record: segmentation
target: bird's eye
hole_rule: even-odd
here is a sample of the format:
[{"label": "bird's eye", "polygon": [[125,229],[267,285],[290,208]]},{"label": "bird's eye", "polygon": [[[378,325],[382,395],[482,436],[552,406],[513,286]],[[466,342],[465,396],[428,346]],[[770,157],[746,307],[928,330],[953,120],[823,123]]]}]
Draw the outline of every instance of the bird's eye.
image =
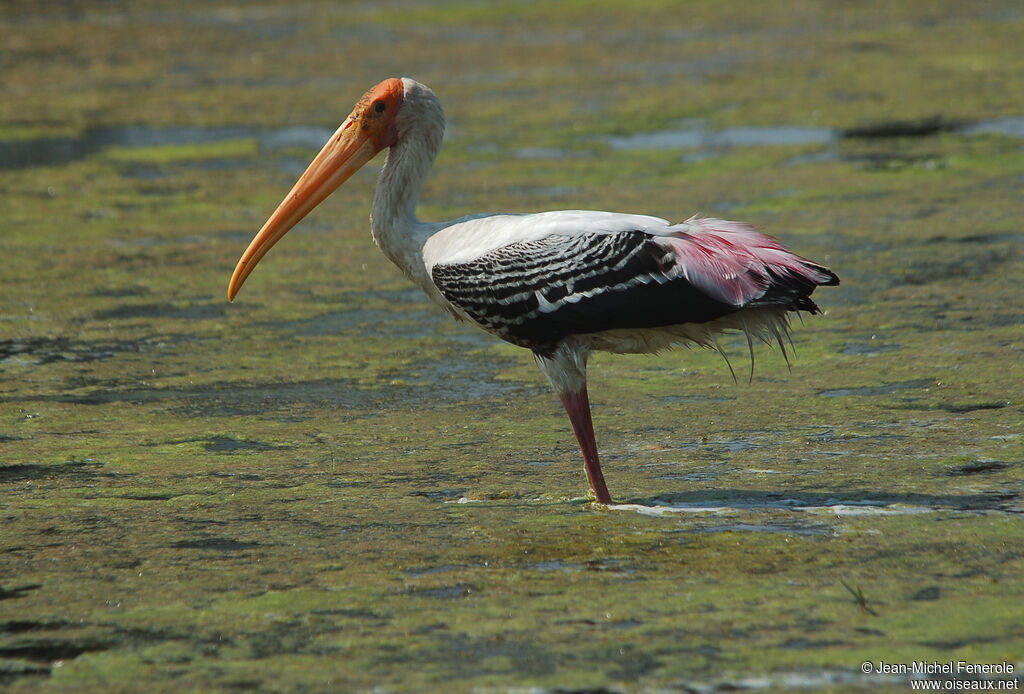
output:
[{"label": "bird's eye", "polygon": [[384,112],[387,108],[387,104],[382,101],[378,101],[373,104],[373,109],[376,114],[380,114]]}]

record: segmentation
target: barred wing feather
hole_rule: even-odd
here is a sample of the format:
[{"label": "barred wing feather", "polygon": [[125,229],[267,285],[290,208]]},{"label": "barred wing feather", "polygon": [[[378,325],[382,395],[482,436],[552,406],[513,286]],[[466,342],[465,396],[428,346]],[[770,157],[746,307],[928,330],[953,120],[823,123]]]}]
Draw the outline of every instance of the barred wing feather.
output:
[{"label": "barred wing feather", "polygon": [[662,223],[642,230],[554,233],[495,247],[474,258],[433,264],[430,275],[444,298],[484,328],[512,342],[544,353],[567,336],[617,329],[642,329],[710,321],[747,306],[782,305],[793,310],[817,310],[807,297],[815,286],[835,278],[828,271],[786,251],[774,240],[741,223],[692,219],[675,227],[655,218],[642,218]]}]

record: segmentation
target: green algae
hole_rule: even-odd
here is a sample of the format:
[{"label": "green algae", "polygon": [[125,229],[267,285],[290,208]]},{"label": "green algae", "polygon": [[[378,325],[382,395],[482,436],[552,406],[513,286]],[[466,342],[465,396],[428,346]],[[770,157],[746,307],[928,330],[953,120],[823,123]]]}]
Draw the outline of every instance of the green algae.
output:
[{"label": "green algae", "polygon": [[221,142],[184,145],[168,145],[145,147],[115,147],[105,150],[102,158],[115,162],[143,162],[157,166],[171,163],[220,159],[228,157],[254,159],[258,151],[258,142],[251,138],[240,138]]},{"label": "green algae", "polygon": [[[758,347],[749,384],[745,340],[724,339],[737,379],[716,353],[692,349],[649,357],[594,356],[590,374],[595,422],[613,497],[649,509],[609,511],[589,503],[573,435],[528,354],[449,321],[378,254],[366,232],[373,173],[357,176],[265,259],[234,306],[224,299],[227,278],[242,249],[314,151],[262,151],[249,136],[209,143],[108,148],[66,163],[0,170],[5,217],[0,325],[0,478],[4,501],[0,568],[0,682],[13,691],[161,690],[678,690],[745,686],[787,692],[787,678],[808,677],[809,689],[907,688],[906,682],[858,675],[863,660],[1021,662],[1024,447],[1021,396],[1024,313],[1015,298],[1022,265],[1019,193],[1024,154],[1016,137],[943,132],[926,137],[844,138],[824,145],[730,148],[701,159],[681,149],[615,151],[609,136],[670,129],[685,118],[710,126],[800,124],[839,128],[940,115],[951,122],[1019,115],[1021,22],[1011,4],[899,3],[862,12],[826,3],[792,3],[784,10],[705,3],[426,4],[397,9],[333,4],[226,6],[142,2],[123,12],[85,6],[58,21],[11,2],[0,15],[3,61],[0,141],[72,137],[103,126],[336,126],[363,89],[391,74],[412,74],[438,89],[453,127],[424,195],[423,218],[454,217],[471,211],[587,207],[641,211],[679,220],[695,212],[748,219],[839,273],[844,283],[815,295],[827,314],[794,325],[792,371],[777,348]],[[515,156],[526,148],[550,148],[545,156]]]}]

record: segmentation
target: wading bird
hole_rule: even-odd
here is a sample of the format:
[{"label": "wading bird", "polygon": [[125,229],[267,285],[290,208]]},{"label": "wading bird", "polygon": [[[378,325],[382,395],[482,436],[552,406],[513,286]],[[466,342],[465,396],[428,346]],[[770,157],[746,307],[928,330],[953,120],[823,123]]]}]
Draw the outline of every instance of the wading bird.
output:
[{"label": "wading bird", "polygon": [[595,349],[618,353],[648,353],[693,343],[719,349],[716,336],[729,330],[744,333],[751,348],[754,340],[783,343],[789,327],[788,312],[820,312],[809,296],[818,285],[838,285],[838,277],[827,268],[787,251],[774,239],[743,223],[695,216],[677,225],[652,216],[576,210],[525,214],[474,215],[440,223],[418,221],[415,209],[421,186],[441,146],[445,122],[440,102],[431,89],[407,77],[383,81],[365,94],[251,242],[235,268],[227,294],[231,301],[260,259],[291,228],[381,150],[388,150],[372,202],[371,233],[381,251],[433,300],[457,318],[467,320],[506,341],[529,349],[564,405],[581,448],[590,484],[599,503],[612,503],[599,463],[586,384],[586,360]]}]

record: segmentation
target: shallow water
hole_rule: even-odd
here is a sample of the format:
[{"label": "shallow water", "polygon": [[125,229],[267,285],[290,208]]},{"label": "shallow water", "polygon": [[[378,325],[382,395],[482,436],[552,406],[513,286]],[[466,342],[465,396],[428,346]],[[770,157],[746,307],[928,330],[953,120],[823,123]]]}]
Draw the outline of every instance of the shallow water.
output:
[{"label": "shallow water", "polygon": [[[25,140],[0,140],[0,169],[18,169],[39,166],[61,166],[113,148],[142,148],[172,145],[197,145],[237,140],[253,140],[262,154],[291,149],[319,150],[332,134],[333,129],[317,126],[288,126],[271,130],[246,126],[184,127],[108,126],[90,129],[76,137],[36,138]],[[606,142],[613,150],[674,149],[697,150],[688,157],[700,158],[719,154],[728,149],[744,147],[780,147],[802,145],[833,145],[848,137],[866,137],[835,129],[794,125],[733,127],[716,130],[697,125],[678,129],[607,137]],[[1024,117],[1003,117],[957,126],[951,130],[968,135],[997,134],[1024,140]],[[515,157],[526,159],[563,159],[593,155],[579,148],[523,147],[512,152]],[[829,150],[792,159],[791,163],[821,162],[840,155]],[[251,164],[245,159],[233,159],[223,165],[242,168]],[[133,176],[146,177],[145,169],[134,169]],[[566,186],[557,190],[563,192],[575,190]],[[885,123],[875,127],[884,129]]]},{"label": "shallow water", "polygon": [[[907,691],[906,678],[860,673],[862,662],[1021,660],[1024,412],[1019,396],[1024,308],[1015,299],[1024,264],[1020,223],[1022,18],[1015,4],[897,3],[876,14],[820,3],[731,8],[727,5],[266,3],[244,7],[142,1],[130,12],[84,4],[47,17],[22,2],[0,8],[0,203],[4,212],[0,304],[0,687],[14,692],[99,690],[392,691]],[[594,356],[590,389],[605,471],[617,506],[591,504],[576,444],[558,402],[527,354],[446,317],[379,254],[366,232],[375,164],[347,184],[268,254],[233,305],[223,297],[231,268],[255,231],[364,90],[387,75],[412,73],[439,91],[452,126],[419,211],[428,220],[483,210],[618,208],[683,220],[695,212],[744,218],[837,271],[844,284],[814,294],[824,313],[795,323],[789,365],[776,348],[757,346],[750,382],[744,339],[722,340],[738,378],[716,353],[691,349],[648,357]]]},{"label": "shallow water", "polygon": [[644,149],[696,149],[713,150],[738,147],[767,146],[786,146],[812,144],[828,144],[838,140],[841,133],[829,128],[818,128],[790,125],[765,127],[737,127],[718,130],[708,130],[702,127],[698,127],[614,137],[608,139],[610,147],[619,150]]},{"label": "shallow water", "polygon": [[[185,126],[163,127],[135,126],[106,126],[92,128],[75,137],[37,138],[22,140],[0,140],[0,169],[19,169],[40,166],[60,166],[84,159],[113,148],[125,148],[129,149],[168,146],[198,145],[241,140],[254,140],[261,154],[286,149],[319,149],[330,137],[334,130],[312,126],[290,126],[269,130],[246,126],[219,126],[209,127]],[[250,165],[247,161],[237,159],[234,165],[240,168]]]}]

